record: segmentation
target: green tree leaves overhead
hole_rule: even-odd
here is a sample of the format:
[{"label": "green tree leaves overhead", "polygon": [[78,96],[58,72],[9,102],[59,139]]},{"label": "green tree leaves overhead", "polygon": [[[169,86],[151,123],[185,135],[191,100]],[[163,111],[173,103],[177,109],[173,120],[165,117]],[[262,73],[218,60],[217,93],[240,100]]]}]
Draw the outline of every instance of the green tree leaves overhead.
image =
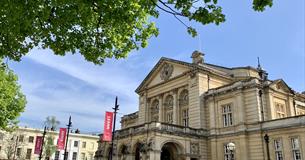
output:
[{"label": "green tree leaves overhead", "polygon": [[26,102],[25,96],[21,93],[20,88],[20,87],[17,83],[17,77],[6,65],[2,63],[1,58],[0,60],[0,129],[8,130],[10,128],[8,127],[13,127],[17,122],[17,120],[16,120],[24,110]]},{"label": "green tree leaves overhead", "polygon": [[[85,59],[96,64],[102,64],[106,58],[125,58],[131,50],[147,47],[149,37],[158,35],[158,30],[154,23],[150,20],[150,17],[158,18],[159,12],[170,14],[186,26],[187,30],[192,36],[196,36],[196,30],[192,28],[184,21],[196,21],[204,25],[212,23],[217,25],[225,21],[225,16],[222,12],[222,8],[217,4],[217,0],[114,0],[42,0],[28,1],[2,0],[0,3],[0,57],[7,57],[14,60],[19,61],[21,57],[29,52],[33,47],[50,48],[57,55],[64,55],[69,52],[73,54],[78,52],[85,57]],[[265,7],[272,5],[272,0],[253,0],[253,8],[257,11],[263,11]]]}]

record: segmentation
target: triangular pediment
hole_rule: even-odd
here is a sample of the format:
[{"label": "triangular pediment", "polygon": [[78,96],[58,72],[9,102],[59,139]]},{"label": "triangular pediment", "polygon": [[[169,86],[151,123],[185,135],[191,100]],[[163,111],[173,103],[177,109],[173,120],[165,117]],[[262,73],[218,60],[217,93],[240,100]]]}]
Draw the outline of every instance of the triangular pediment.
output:
[{"label": "triangular pediment", "polygon": [[274,90],[286,93],[291,93],[293,92],[289,86],[283,81],[285,80],[279,79],[278,80],[274,80],[269,86],[270,86],[270,88],[274,89]]},{"label": "triangular pediment", "polygon": [[140,85],[136,90],[137,93],[141,92],[144,88],[149,87],[151,87],[165,82],[170,80],[174,78],[182,75],[187,72],[191,70],[193,64],[189,63],[162,57],[158,62],[153,68]]}]

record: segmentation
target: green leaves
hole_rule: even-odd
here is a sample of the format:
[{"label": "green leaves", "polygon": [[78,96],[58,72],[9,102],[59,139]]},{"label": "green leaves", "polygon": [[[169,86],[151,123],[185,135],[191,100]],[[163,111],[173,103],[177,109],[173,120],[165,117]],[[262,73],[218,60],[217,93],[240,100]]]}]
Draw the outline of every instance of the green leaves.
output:
[{"label": "green leaves", "polygon": [[[0,58],[6,57],[16,61],[20,61],[21,57],[25,55],[34,47],[49,48],[54,51],[54,54],[63,56],[69,53],[74,54],[79,52],[86,60],[98,64],[102,64],[106,58],[125,58],[132,50],[146,47],[150,38],[158,35],[158,29],[150,19],[150,17],[158,18],[160,12],[172,15],[187,27],[187,32],[193,36],[196,36],[196,31],[184,22],[186,20],[191,21],[195,21],[204,25],[212,23],[218,25],[225,21],[225,16],[222,12],[222,7],[217,5],[218,0],[123,0],[89,0],[52,0],[20,1],[2,0],[0,3]],[[257,11],[263,11],[266,6],[272,6],[272,0],[253,0],[253,8]]]},{"label": "green leaves", "polygon": [[253,9],[256,11],[260,11],[260,12],[264,11],[267,6],[272,7],[273,3],[273,0],[253,0]]},{"label": "green leaves", "polygon": [[56,151],[56,145],[54,145],[54,137],[49,133],[48,133],[45,139],[44,143],[43,156],[46,158],[44,159],[49,159]]},{"label": "green leaves", "polygon": [[16,125],[17,121],[17,119],[24,110],[26,102],[25,96],[21,93],[20,88],[20,87],[17,83],[17,77],[10,69],[9,70],[5,64],[1,63],[1,59],[0,62],[0,129],[8,130]]},{"label": "green leaves", "polygon": [[192,34],[192,37],[196,37],[197,36],[197,32],[194,28],[190,27],[189,28],[188,26],[187,31],[191,36]]}]

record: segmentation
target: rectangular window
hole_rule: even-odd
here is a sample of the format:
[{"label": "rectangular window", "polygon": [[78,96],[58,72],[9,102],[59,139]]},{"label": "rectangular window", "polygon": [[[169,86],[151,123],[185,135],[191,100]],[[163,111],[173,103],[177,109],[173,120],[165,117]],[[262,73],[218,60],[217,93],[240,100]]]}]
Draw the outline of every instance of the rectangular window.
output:
[{"label": "rectangular window", "polygon": [[17,153],[16,154],[18,158],[19,156],[20,158],[21,154],[22,149],[21,148],[17,148]]},{"label": "rectangular window", "polygon": [[56,151],[55,154],[55,160],[59,160],[60,151]]},{"label": "rectangular window", "polygon": [[32,149],[27,149],[26,155],[26,159],[31,159]]},{"label": "rectangular window", "polygon": [[24,138],[24,135],[19,135],[18,140],[19,138],[19,142],[23,142]]},{"label": "rectangular window", "polygon": [[182,116],[183,120],[182,118],[183,124],[183,126],[188,127],[189,123],[189,120],[188,109],[186,109],[182,111]]},{"label": "rectangular window", "polygon": [[230,151],[227,147],[227,145],[224,145],[224,160],[234,160],[234,151]]},{"label": "rectangular window", "polygon": [[281,139],[277,139],[275,140],[274,141],[275,155],[276,160],[283,160],[283,154],[282,147],[282,143]]},{"label": "rectangular window", "polygon": [[81,160],[85,160],[85,153],[81,153]]},{"label": "rectangular window", "polygon": [[301,159],[301,154],[299,140],[298,138],[291,138],[292,151],[293,155],[293,160],[301,160],[302,158]]},{"label": "rectangular window", "polygon": [[225,127],[234,125],[233,124],[233,122],[232,113],[231,104],[227,104],[223,106],[222,107],[223,122],[223,126]]},{"label": "rectangular window", "polygon": [[73,152],[72,159],[72,160],[76,160],[77,158],[77,152]]},{"label": "rectangular window", "polygon": [[284,104],[279,103],[275,103],[276,117],[277,118],[282,118],[286,117],[285,114],[286,111],[285,108]]},{"label": "rectangular window", "polygon": [[74,147],[78,147],[78,141],[74,141]]},{"label": "rectangular window", "polygon": [[82,148],[86,148],[86,142],[82,142]]},{"label": "rectangular window", "polygon": [[69,152],[65,152],[67,159],[69,159]]},{"label": "rectangular window", "polygon": [[35,142],[34,141],[34,137],[33,136],[29,136],[28,142],[31,143]]}]

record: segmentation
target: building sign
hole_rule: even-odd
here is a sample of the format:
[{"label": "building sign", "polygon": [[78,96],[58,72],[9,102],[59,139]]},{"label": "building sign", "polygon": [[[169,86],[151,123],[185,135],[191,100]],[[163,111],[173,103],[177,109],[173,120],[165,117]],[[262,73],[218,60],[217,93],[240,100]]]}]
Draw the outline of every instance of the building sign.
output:
[{"label": "building sign", "polygon": [[113,116],[113,112],[106,112],[105,117],[104,124],[104,128],[103,139],[101,140],[106,141],[111,141],[112,139],[112,130]]},{"label": "building sign", "polygon": [[42,140],[42,136],[36,136],[35,148],[34,153],[34,154],[38,154],[39,155],[41,151],[42,143],[43,143]]},{"label": "building sign", "polygon": [[58,141],[57,144],[57,149],[63,150],[65,145],[66,136],[67,130],[66,128],[60,128]]}]

